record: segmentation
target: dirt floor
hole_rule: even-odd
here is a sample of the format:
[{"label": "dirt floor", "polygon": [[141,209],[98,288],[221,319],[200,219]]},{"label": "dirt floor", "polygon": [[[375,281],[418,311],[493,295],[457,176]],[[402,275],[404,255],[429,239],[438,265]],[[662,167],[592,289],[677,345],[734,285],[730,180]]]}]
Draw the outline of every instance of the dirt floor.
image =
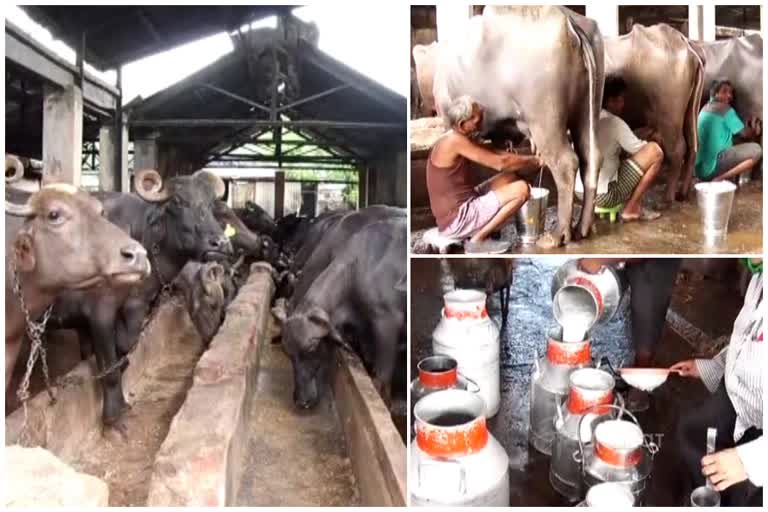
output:
[{"label": "dirt floor", "polygon": [[[677,202],[662,212],[662,217],[652,222],[612,223],[605,219],[595,221],[592,235],[587,239],[555,249],[544,250],[535,245],[520,244],[513,221],[503,228],[501,234],[502,239],[513,241],[510,254],[712,254],[716,253],[733,254],[756,254],[762,252],[762,180],[750,182],[739,189],[736,193],[729,223],[728,235],[725,241],[717,245],[707,245],[703,237],[700,215],[695,196],[687,202]],[[417,254],[427,254],[429,250],[422,240],[424,231],[435,224],[428,210],[421,209],[413,211],[411,241],[412,251]],[[556,199],[550,196],[550,205],[547,210],[545,226],[548,231],[554,229],[557,223]],[[653,207],[658,205],[664,190],[664,186],[656,186],[645,203]],[[461,248],[456,248],[450,252],[462,253]],[[573,213],[577,219],[578,205]]]},{"label": "dirt floor", "polygon": [[[548,329],[554,325],[549,294],[550,280],[558,265],[568,258],[561,257],[517,260],[513,281],[508,322],[501,339],[502,399],[500,412],[488,422],[492,432],[505,448],[510,457],[511,505],[516,506],[564,506],[569,505],[549,485],[549,459],[528,446],[530,376],[534,354],[543,352]],[[669,317],[677,318],[665,327],[657,356],[658,365],[667,366],[693,355],[710,356],[717,350],[716,344],[729,330],[741,304],[737,281],[727,276],[704,277],[699,267],[692,271],[684,270],[679,274]],[[683,503],[678,476],[677,455],[672,435],[680,411],[692,406],[707,395],[702,383],[671,377],[667,383],[654,392],[650,410],[637,416],[646,434],[655,434],[661,448],[654,461],[654,469],[645,498],[646,505],[678,506]],[[439,260],[413,259],[412,263],[412,373],[419,359],[431,353],[431,333],[438,321],[443,292],[452,288],[452,279],[441,270]],[[608,357],[613,365],[632,358],[627,294],[614,318],[593,333],[593,357]],[[489,303],[489,313],[499,322],[499,301],[495,296]],[[702,335],[692,341],[688,335],[692,329]]]},{"label": "dirt floor", "polygon": [[291,364],[278,343],[264,347],[260,363],[251,420],[251,435],[246,444],[248,454],[239,493],[234,506],[357,506],[360,502],[340,423],[329,392],[315,408],[308,412],[297,411],[292,400],[293,381]]},{"label": "dirt floor", "polygon": [[192,383],[192,376],[195,365],[203,350],[202,342],[196,334],[182,330],[165,343],[170,344],[163,353],[149,360],[136,389],[126,397],[131,406],[122,419],[128,436],[124,437],[112,429],[94,431],[82,448],[81,458],[71,464],[75,469],[101,478],[109,484],[111,506],[143,506],[146,501],[155,456],[168,433],[171,421],[181,406]]}]

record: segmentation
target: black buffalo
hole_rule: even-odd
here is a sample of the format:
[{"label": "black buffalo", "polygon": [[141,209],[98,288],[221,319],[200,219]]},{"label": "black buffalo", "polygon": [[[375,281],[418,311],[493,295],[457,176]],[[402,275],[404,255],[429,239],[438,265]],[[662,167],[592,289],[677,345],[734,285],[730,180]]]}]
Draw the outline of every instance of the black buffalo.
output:
[{"label": "black buffalo", "polygon": [[[120,357],[128,353],[137,341],[151,306],[165,285],[170,285],[184,265],[191,260],[224,259],[232,254],[231,244],[212,213],[213,202],[224,195],[224,182],[211,173],[200,171],[192,175],[175,177],[164,182],[156,171],[146,170],[135,174],[136,194],[102,192],[95,194],[103,203],[105,217],[142,243],[148,253],[152,267],[151,275],[139,286],[127,289],[103,288],[91,291],[69,292],[57,301],[52,320],[52,326],[77,329],[82,336],[84,331],[90,333],[99,370],[103,371],[113,367]],[[103,420],[106,425],[114,425],[127,407],[121,384],[122,368],[111,370],[103,379]]]},{"label": "black buffalo", "polygon": [[406,316],[406,262],[407,222],[405,216],[391,216],[385,220],[375,221],[364,226],[343,245],[342,249],[312,282],[284,322],[282,343],[292,362],[294,373],[294,402],[300,408],[310,408],[317,404],[326,386],[333,348],[339,344],[349,350],[349,343],[345,336],[345,326],[351,322],[354,331],[370,333],[360,337],[363,354],[372,354],[374,381],[384,397],[388,398],[397,355],[398,343],[405,338]]}]

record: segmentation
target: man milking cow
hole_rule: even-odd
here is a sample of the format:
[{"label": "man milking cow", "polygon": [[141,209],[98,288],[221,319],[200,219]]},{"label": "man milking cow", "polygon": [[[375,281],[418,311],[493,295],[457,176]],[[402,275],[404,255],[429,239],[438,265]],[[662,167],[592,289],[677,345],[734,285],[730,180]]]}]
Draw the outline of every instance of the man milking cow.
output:
[{"label": "man milking cow", "polygon": [[[621,217],[624,222],[640,220],[647,221],[656,219],[661,215],[657,212],[642,207],[642,200],[658,175],[665,155],[657,141],[647,141],[639,139],[621,117],[624,110],[627,85],[621,77],[607,77],[605,83],[602,108],[597,132],[600,151],[603,156],[603,161],[598,177],[596,206],[609,209],[617,208],[623,204]],[[584,186],[577,174],[576,188],[577,194],[583,194]],[[628,157],[621,159],[622,153],[626,153]]]},{"label": "man milking cow", "polygon": [[[528,199],[530,192],[528,184],[515,174],[519,170],[542,166],[539,157],[489,149],[476,142],[483,120],[483,108],[466,95],[453,100],[445,113],[446,123],[451,129],[438,140],[432,148],[427,164],[427,186],[431,208],[441,236],[473,242],[474,250],[481,252],[495,252],[497,244],[508,248],[506,243],[487,240],[489,236],[515,214]],[[478,185],[473,185],[471,161],[499,172],[496,176]]]},{"label": "man milking cow", "polygon": [[[480,252],[491,252],[495,243],[486,239],[512,217],[528,199],[530,192],[529,185],[517,175],[518,171],[543,165],[538,157],[488,149],[474,140],[483,122],[483,108],[467,96],[462,96],[453,101],[445,113],[446,122],[451,128],[433,147],[427,163],[427,186],[432,211],[437,221],[440,235],[457,239],[469,239]],[[613,208],[624,203],[622,218],[625,222],[637,220],[652,220],[659,217],[659,213],[642,208],[642,199],[658,175],[664,155],[658,143],[640,140],[619,116],[623,110],[626,85],[620,77],[606,79],[603,108],[598,127],[598,142],[604,158],[598,181],[597,207]],[[472,185],[470,161],[495,170],[500,174],[477,186]],[[576,184],[577,192],[584,193],[583,183],[578,175]],[[621,151],[629,154],[628,158],[620,160]]]}]

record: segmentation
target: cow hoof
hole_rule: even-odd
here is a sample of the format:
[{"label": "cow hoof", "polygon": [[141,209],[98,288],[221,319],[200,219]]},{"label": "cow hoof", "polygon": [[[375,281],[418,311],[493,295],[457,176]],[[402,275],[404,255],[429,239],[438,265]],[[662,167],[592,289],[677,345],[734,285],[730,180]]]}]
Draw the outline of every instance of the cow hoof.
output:
[{"label": "cow hoof", "polygon": [[559,237],[557,239],[550,233],[546,233],[542,235],[536,243],[536,246],[541,249],[552,249],[556,248],[560,246]]}]

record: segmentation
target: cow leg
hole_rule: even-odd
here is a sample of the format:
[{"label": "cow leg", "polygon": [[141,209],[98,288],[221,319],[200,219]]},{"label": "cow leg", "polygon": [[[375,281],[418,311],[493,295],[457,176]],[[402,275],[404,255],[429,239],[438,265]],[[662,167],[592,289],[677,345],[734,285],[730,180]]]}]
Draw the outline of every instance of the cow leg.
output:
[{"label": "cow leg", "polygon": [[[110,303],[98,306],[89,320],[91,337],[93,341],[98,368],[100,372],[114,365],[118,361],[115,331],[116,312]],[[125,400],[122,388],[122,375],[120,370],[117,368],[102,379],[103,399],[103,408],[102,419],[104,424],[108,426],[114,425],[128,406]]]},{"label": "cow leg", "polygon": [[501,330],[503,331],[506,325],[508,320],[507,318],[509,309],[510,291],[510,287],[506,286],[499,290],[499,296],[501,308],[501,315],[502,319],[501,326]]},{"label": "cow leg", "polygon": [[576,174],[579,164],[578,158],[563,134],[561,139],[554,142],[544,139],[546,143],[541,146],[541,156],[547,166],[551,171],[558,191],[558,226],[554,232],[546,234],[539,239],[537,246],[547,249],[569,243],[571,239],[571,223],[573,208],[573,198]]},{"label": "cow leg", "polygon": [[116,336],[118,349],[121,354],[127,354],[137,342],[141,332],[143,322],[149,311],[149,306],[143,299],[137,298],[131,298],[126,301],[121,309],[123,323],[122,322]]},{"label": "cow leg", "polygon": [[574,146],[579,159],[579,170],[584,188],[583,202],[578,222],[578,229],[574,232],[577,239],[588,237],[594,220],[594,210],[597,191],[598,176],[602,161],[602,157],[596,143],[593,148],[590,143],[589,116],[588,111],[581,115],[578,128],[573,131]]},{"label": "cow leg", "polygon": [[665,142],[668,142],[665,153],[667,156],[666,162],[668,163],[668,178],[665,198],[667,202],[671,204],[675,201],[680,181],[681,174],[683,174],[683,167],[686,148],[685,140],[680,135],[679,130],[675,136],[666,136],[666,134],[660,134]]}]

